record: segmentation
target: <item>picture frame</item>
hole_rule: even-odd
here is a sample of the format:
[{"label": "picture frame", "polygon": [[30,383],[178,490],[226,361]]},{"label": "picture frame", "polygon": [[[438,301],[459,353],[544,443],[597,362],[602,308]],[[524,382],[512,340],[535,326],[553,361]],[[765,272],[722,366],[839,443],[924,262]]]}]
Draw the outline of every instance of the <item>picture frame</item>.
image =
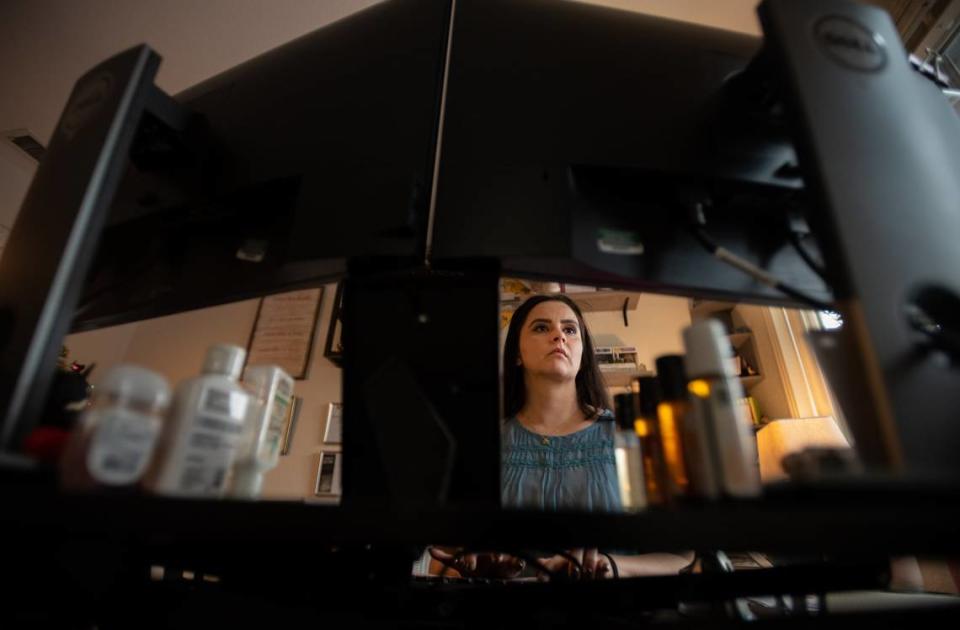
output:
[{"label": "picture frame", "polygon": [[318,287],[266,296],[261,298],[247,347],[247,365],[277,365],[298,381],[308,378],[311,353],[322,301],[323,287]]},{"label": "picture frame", "polygon": [[339,450],[321,450],[318,457],[318,464],[314,496],[321,497],[339,497],[342,493],[342,476],[341,453]]},{"label": "picture frame", "polygon": [[293,396],[290,404],[285,422],[280,455],[284,456],[289,454],[303,401],[302,397]]},{"label": "picture frame", "polygon": [[342,305],[344,285],[343,282],[339,282],[336,289],[331,317],[324,348],[324,356],[338,367],[342,367],[343,355],[343,349],[341,340],[342,328]]},{"label": "picture frame", "polygon": [[324,444],[342,444],[342,414],[343,412],[342,403],[334,402],[329,403],[323,438]]}]

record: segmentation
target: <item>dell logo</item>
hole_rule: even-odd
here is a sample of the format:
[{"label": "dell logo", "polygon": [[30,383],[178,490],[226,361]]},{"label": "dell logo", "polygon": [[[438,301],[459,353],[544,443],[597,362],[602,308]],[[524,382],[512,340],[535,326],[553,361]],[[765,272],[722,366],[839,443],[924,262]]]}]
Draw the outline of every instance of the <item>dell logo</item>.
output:
[{"label": "dell logo", "polygon": [[873,72],[882,69],[886,63],[885,43],[880,35],[848,18],[839,16],[829,16],[817,21],[814,30],[814,36],[821,50],[833,61],[849,69],[866,72]]}]

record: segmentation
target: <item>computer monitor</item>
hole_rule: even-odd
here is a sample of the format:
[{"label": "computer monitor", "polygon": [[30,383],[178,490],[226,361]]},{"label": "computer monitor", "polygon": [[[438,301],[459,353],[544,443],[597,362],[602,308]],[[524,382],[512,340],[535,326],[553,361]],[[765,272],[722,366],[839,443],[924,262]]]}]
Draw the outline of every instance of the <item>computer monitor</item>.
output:
[{"label": "computer monitor", "polygon": [[431,252],[433,259],[484,256],[500,259],[505,271],[513,275],[714,298],[796,304],[781,293],[712,258],[692,232],[696,204],[710,200],[706,228],[727,247],[820,300],[830,301],[830,290],[791,245],[791,218],[802,219],[806,193],[783,110],[775,108],[761,72],[750,65],[761,49],[762,40],[754,36],[575,2],[493,0],[458,3],[447,87],[435,223]]}]

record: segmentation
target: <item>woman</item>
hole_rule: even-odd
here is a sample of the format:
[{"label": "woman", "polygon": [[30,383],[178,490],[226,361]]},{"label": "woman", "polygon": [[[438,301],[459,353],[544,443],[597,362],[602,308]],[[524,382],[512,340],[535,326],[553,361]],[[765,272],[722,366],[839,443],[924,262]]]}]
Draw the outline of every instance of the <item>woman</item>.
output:
[{"label": "woman", "polygon": [[[561,510],[619,511],[621,507],[614,455],[614,424],[607,392],[581,312],[575,302],[562,295],[532,296],[515,311],[507,334],[503,358],[505,423],[502,428],[502,505],[506,508]],[[610,556],[593,549],[570,552],[582,567],[584,578],[612,577],[614,562],[620,576],[674,573],[689,562],[688,558],[671,554],[649,554],[642,556]],[[434,550],[434,558],[453,563],[459,572],[470,574],[483,567],[486,573],[502,575],[521,569],[522,562],[506,556],[457,556]],[[544,562],[550,571],[573,571],[571,561],[562,555]]]},{"label": "woman", "polygon": [[613,447],[615,425],[612,421],[609,399],[582,316],[574,301],[562,296],[532,296],[514,312],[506,339],[503,360],[505,422],[502,429],[502,506],[548,510],[573,509],[596,511],[617,511],[621,509]]}]

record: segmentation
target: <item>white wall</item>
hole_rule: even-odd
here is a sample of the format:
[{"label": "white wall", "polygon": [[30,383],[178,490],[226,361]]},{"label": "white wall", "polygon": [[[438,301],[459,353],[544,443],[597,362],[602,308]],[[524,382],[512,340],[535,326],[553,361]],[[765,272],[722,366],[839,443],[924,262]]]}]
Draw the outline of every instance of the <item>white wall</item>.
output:
[{"label": "white wall", "polygon": [[644,13],[689,22],[707,25],[722,29],[757,35],[761,32],[756,14],[757,0],[577,0],[586,3],[606,6],[619,9]]},{"label": "white wall", "polygon": [[[144,42],[150,45],[164,58],[155,82],[168,93],[177,92],[302,35],[376,3],[378,0],[82,0],[1,0],[0,5],[0,117],[0,130],[27,128],[46,145],[75,80],[99,62],[127,48]],[[0,224],[11,225],[24,195],[30,178],[25,178],[0,154]]]}]

